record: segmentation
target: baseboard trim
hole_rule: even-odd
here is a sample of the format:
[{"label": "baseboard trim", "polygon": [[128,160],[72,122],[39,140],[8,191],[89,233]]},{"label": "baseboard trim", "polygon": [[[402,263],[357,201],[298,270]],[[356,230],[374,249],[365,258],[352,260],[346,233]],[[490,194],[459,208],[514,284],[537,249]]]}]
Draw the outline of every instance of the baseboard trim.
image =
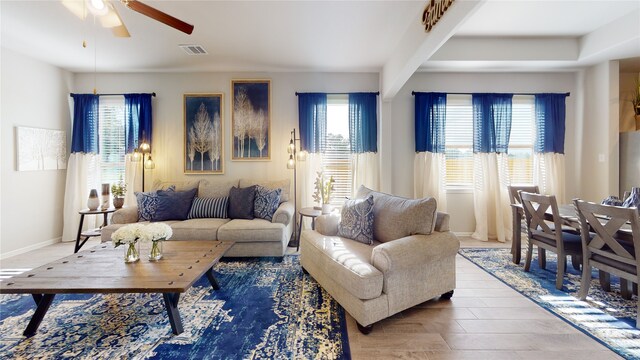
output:
[{"label": "baseboard trim", "polygon": [[462,236],[469,237],[474,233],[472,232],[455,232],[453,233],[457,236]]},{"label": "baseboard trim", "polygon": [[34,250],[50,245],[61,242],[61,237],[56,238],[45,241],[32,245],[22,248],[5,253],[3,251],[0,255],[0,260],[1,260],[28,252]]}]

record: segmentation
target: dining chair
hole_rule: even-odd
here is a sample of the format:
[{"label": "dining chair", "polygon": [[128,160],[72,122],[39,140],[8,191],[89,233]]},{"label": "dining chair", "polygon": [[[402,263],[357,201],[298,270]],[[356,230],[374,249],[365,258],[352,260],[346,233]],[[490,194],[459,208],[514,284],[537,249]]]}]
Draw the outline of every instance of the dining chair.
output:
[{"label": "dining chair", "polygon": [[[521,191],[532,193],[539,193],[539,187],[536,185],[508,185],[507,188],[511,206],[512,214],[512,228],[513,228],[511,252],[514,263],[519,264],[521,255],[522,234],[527,232],[522,209],[519,205],[521,205],[521,200],[518,192]],[[539,260],[539,265],[542,269],[546,267],[545,254],[540,253],[538,258]]]},{"label": "dining chair", "polygon": [[[626,208],[597,204],[574,199],[574,204],[581,223],[581,229],[583,252],[583,269],[579,295],[579,299],[584,300],[588,294],[591,281],[591,268],[594,267],[600,270],[621,277],[621,289],[627,288],[626,280],[638,284],[640,280],[638,270],[640,266],[640,217],[637,208]],[[623,226],[631,232],[631,241],[617,240],[616,235]],[[636,328],[640,328],[640,297],[638,303],[638,313],[636,321]],[[595,233],[591,238],[590,229]]]},{"label": "dining chair", "polygon": [[[582,258],[582,247],[581,236],[576,234],[562,231],[562,225],[555,196],[551,195],[543,195],[519,191],[525,215],[529,240],[525,264],[525,271],[529,272],[532,257],[533,245],[535,245],[540,249],[551,251],[557,254],[557,265],[556,286],[557,290],[562,288],[563,280],[566,267],[566,255],[575,256],[577,260]],[[551,220],[545,220],[546,211],[550,209]]]}]

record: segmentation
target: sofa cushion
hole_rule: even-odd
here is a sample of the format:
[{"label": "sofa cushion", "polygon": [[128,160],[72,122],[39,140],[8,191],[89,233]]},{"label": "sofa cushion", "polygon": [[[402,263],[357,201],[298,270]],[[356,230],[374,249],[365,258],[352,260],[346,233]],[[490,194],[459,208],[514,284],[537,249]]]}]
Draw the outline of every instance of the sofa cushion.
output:
[{"label": "sofa cushion", "polygon": [[373,208],[374,202],[373,195],[369,195],[366,199],[354,199],[345,201],[341,213],[341,219],[338,225],[338,235],[344,237],[369,245],[373,244],[373,220],[374,222]]},{"label": "sofa cushion", "polygon": [[193,201],[188,217],[189,219],[200,218],[227,218],[228,203],[229,201],[228,197],[212,198],[196,197]]},{"label": "sofa cushion", "polygon": [[155,190],[168,190],[169,187],[173,187],[177,191],[185,191],[193,189],[198,189],[200,180],[190,181],[163,181],[155,180],[152,189]]},{"label": "sofa cushion", "polygon": [[257,185],[255,189],[256,189],[254,202],[254,217],[271,221],[275,212],[280,204],[280,196],[282,191],[283,190],[279,188],[272,190],[259,185]]},{"label": "sofa cushion", "polygon": [[240,188],[232,187],[229,193],[229,203],[228,216],[232,219],[245,219],[250,220],[254,218],[254,208],[255,190],[255,186],[251,186],[246,188]]},{"label": "sofa cushion", "polygon": [[157,190],[157,208],[155,214],[152,216],[151,221],[182,220],[186,220],[189,214],[193,200],[197,191],[195,188],[187,191],[173,191]]},{"label": "sofa cushion", "polygon": [[235,186],[238,187],[238,180],[219,180],[215,181],[203,180],[199,184],[198,196],[203,197],[216,198],[229,196],[230,189]]},{"label": "sofa cushion", "polygon": [[[138,216],[140,220],[145,221],[150,221],[155,214],[158,204],[157,191],[152,191],[148,192],[135,192],[138,208]],[[167,187],[166,191],[174,191],[176,187],[172,185]]]},{"label": "sofa cushion", "polygon": [[362,300],[373,299],[381,296],[383,287],[383,274],[370,263],[371,254],[374,247],[351,240],[333,236],[324,236],[314,231],[304,231],[301,239],[305,252],[305,256],[310,256],[312,260],[322,271],[326,275],[355,297]]},{"label": "sofa cushion", "polygon": [[218,239],[224,241],[247,242],[282,242],[285,237],[287,237],[286,226],[280,223],[275,223],[262,219],[244,220],[246,219],[234,219],[225,224],[218,229]]},{"label": "sofa cushion", "polygon": [[188,220],[170,223],[173,231],[173,235],[170,241],[179,240],[218,240],[218,229],[229,221],[229,219],[207,218],[203,218],[201,219],[188,219]]},{"label": "sofa cushion", "polygon": [[280,200],[281,203],[285,202],[290,200],[290,179],[267,181],[247,179],[240,179],[239,186],[242,187],[247,187],[253,185],[259,185],[266,188],[273,190],[278,188],[282,189]]},{"label": "sofa cushion", "polygon": [[374,216],[374,238],[381,242],[386,242],[398,239],[406,236],[418,234],[428,235],[434,230],[436,217],[436,200],[433,198],[409,199],[374,191],[363,186],[359,187],[356,198],[363,198],[373,194],[374,202],[373,208]]}]

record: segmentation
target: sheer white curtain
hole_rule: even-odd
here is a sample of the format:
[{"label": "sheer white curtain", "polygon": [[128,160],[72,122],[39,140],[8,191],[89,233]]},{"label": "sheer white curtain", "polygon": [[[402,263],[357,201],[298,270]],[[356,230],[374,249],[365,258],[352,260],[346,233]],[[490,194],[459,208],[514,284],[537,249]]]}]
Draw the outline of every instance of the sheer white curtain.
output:
[{"label": "sheer white curtain", "polygon": [[444,153],[419,152],[415,154],[414,163],[414,196],[417,198],[432,197],[436,199],[438,211],[447,212],[446,181],[446,159]]},{"label": "sheer white curtain", "polygon": [[142,161],[134,162],[132,160],[132,154],[125,154],[125,172],[124,181],[127,186],[127,191],[125,195],[125,199],[124,206],[134,206],[138,204],[136,199],[135,192],[139,192],[142,191]]},{"label": "sheer white curtain", "polygon": [[298,184],[297,189],[298,209],[305,207],[311,207],[317,205],[312,197],[315,190],[314,185],[318,172],[322,171],[322,153],[308,153],[305,161],[301,161],[297,162],[297,170]]},{"label": "sheer white curtain", "polygon": [[[75,241],[79,225],[80,219],[79,211],[87,208],[87,202],[89,195],[91,189],[96,189],[100,197],[100,155],[96,154],[88,154],[76,152],[70,155],[67,165],[67,169],[63,213],[63,241]],[[103,216],[87,215],[84,220],[83,231],[100,226],[102,224]]]},{"label": "sheer white curtain", "polygon": [[558,203],[561,204],[566,204],[567,202],[565,190],[565,159],[564,154],[548,152],[549,153],[534,153],[534,184],[539,186],[542,194],[555,195]]},{"label": "sheer white curtain", "polygon": [[473,191],[474,201],[474,211],[476,222],[476,228],[472,236],[475,239],[484,241],[493,240],[504,242],[511,239],[512,235],[511,213],[507,188],[509,183],[508,164],[508,155],[503,153],[499,154],[493,153],[476,153],[474,156],[474,187]]},{"label": "sheer white curtain", "polygon": [[371,152],[365,152],[361,153],[352,153],[352,159],[351,163],[352,169],[352,194],[355,195],[358,188],[362,185],[374,190],[379,190],[379,157],[377,153]]}]

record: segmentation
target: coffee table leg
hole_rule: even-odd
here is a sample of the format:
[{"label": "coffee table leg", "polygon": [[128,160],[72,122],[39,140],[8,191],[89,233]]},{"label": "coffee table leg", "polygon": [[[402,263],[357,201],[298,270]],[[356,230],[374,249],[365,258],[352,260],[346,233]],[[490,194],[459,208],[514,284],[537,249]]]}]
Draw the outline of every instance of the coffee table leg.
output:
[{"label": "coffee table leg", "polygon": [[214,276],[213,269],[214,268],[210,268],[206,273],[206,275],[210,283],[214,290],[216,290],[220,289],[220,288],[219,284]]},{"label": "coffee table leg", "polygon": [[37,304],[36,310],[23,334],[24,336],[29,337],[33,336],[36,332],[43,319],[51,304],[56,294],[33,294],[33,297]]},{"label": "coffee table leg", "polygon": [[173,333],[173,334],[178,335],[183,332],[183,328],[179,312],[177,307],[179,299],[179,293],[163,293],[165,305],[169,319]]}]

